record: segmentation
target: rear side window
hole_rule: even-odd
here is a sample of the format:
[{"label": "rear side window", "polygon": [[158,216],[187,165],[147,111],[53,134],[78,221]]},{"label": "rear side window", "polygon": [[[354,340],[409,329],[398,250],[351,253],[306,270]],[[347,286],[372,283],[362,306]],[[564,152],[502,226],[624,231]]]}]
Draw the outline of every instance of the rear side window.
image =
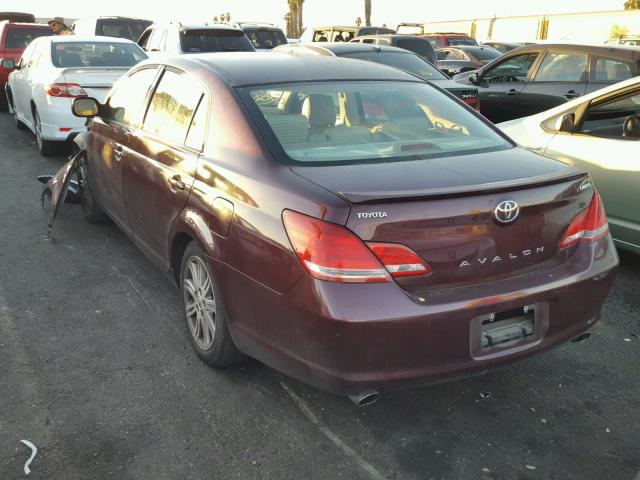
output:
[{"label": "rear side window", "polygon": [[615,83],[633,77],[633,64],[614,59],[601,57],[595,57],[595,67],[592,81],[610,83]]},{"label": "rear side window", "polygon": [[280,45],[287,44],[287,40],[282,31],[271,29],[244,29],[245,33],[253,45],[255,49],[272,49]]},{"label": "rear side window", "polygon": [[50,29],[36,28],[7,28],[5,47],[7,49],[24,49],[36,38],[53,35]]},{"label": "rear side window", "polygon": [[548,52],[545,56],[536,75],[535,82],[551,81],[558,82],[576,82],[585,81],[585,76],[588,60],[587,54],[551,52]]},{"label": "rear side window", "polygon": [[231,30],[201,29],[192,29],[180,31],[180,39],[182,52],[189,53],[218,52],[225,51],[255,51],[251,43],[243,31]]},{"label": "rear side window", "polygon": [[51,51],[52,59],[54,66],[61,68],[86,67],[131,67],[148,57],[137,45],[128,43],[102,42],[61,42],[52,44]]},{"label": "rear side window", "polygon": [[115,121],[134,128],[141,128],[146,105],[145,100],[155,78],[157,71],[155,68],[148,68],[136,72],[129,76],[123,78],[116,83],[107,104],[107,112],[105,119]]},{"label": "rear side window", "polygon": [[198,151],[202,151],[204,147],[208,109],[207,97],[203,95],[191,122],[185,143],[186,146]]},{"label": "rear side window", "polygon": [[202,87],[191,76],[167,70],[163,75],[152,97],[144,123],[143,129],[148,132],[154,134],[171,143],[183,145],[197,107],[203,95]]},{"label": "rear side window", "polygon": [[103,36],[107,36],[119,38],[125,38],[136,42],[140,37],[147,27],[149,27],[152,23],[151,21],[143,20],[105,19],[99,19],[96,24],[96,35]]}]

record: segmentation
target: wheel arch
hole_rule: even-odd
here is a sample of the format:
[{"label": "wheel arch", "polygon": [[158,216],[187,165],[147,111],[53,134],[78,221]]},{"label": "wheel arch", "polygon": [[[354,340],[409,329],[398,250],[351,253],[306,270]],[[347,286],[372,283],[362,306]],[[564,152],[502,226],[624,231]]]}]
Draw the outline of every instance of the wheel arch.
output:
[{"label": "wheel arch", "polygon": [[197,242],[200,247],[207,256],[215,257],[214,253],[216,249],[214,237],[205,218],[201,213],[194,209],[186,207],[180,213],[173,222],[170,232],[170,238],[168,255],[172,276],[178,283],[180,273],[182,257],[188,244],[193,241]]}]

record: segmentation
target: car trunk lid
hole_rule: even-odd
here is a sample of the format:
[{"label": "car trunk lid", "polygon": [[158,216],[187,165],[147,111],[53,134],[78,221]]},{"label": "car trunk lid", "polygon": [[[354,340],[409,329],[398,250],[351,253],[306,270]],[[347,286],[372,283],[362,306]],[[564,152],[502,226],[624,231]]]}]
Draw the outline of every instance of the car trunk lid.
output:
[{"label": "car trunk lid", "polygon": [[[292,167],[296,173],[338,194],[353,205],[346,225],[365,242],[402,243],[421,256],[432,267],[431,275],[396,279],[405,288],[414,292],[424,292],[440,288],[468,286],[527,274],[557,265],[566,259],[567,250],[560,250],[559,245],[562,236],[577,213],[589,205],[592,191],[587,175],[572,167],[516,149],[489,154],[367,165],[365,175],[363,165],[352,165],[321,167]],[[518,216],[513,222],[503,223],[496,217],[496,208],[503,202],[515,202],[519,208]]]},{"label": "car trunk lid", "polygon": [[62,71],[62,75],[65,83],[74,83],[78,84],[84,89],[88,96],[94,98],[102,104],[106,99],[107,95],[113,84],[130,69],[127,67],[92,67],[88,68],[67,68]]}]

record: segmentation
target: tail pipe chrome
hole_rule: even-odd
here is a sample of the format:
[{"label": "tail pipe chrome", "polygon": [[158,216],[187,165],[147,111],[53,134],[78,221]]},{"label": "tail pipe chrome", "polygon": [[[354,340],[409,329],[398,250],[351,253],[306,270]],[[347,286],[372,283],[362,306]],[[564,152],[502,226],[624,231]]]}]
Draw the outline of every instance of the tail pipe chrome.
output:
[{"label": "tail pipe chrome", "polygon": [[375,390],[369,390],[353,395],[349,395],[348,397],[355,405],[359,407],[363,407],[368,406],[373,404],[377,401],[379,396],[379,392]]}]

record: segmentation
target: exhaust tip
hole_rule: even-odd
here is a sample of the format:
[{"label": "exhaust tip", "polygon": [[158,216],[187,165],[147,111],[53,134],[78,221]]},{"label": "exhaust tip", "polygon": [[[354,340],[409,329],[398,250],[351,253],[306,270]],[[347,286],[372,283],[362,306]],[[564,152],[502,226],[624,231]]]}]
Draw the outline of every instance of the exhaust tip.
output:
[{"label": "exhaust tip", "polygon": [[592,335],[592,333],[590,332],[586,332],[574,338],[571,342],[574,343],[581,343],[589,339]]},{"label": "exhaust tip", "polygon": [[376,403],[379,397],[379,392],[374,390],[370,390],[359,394],[353,395],[349,395],[348,397],[355,405],[359,407],[363,407],[371,405]]}]

